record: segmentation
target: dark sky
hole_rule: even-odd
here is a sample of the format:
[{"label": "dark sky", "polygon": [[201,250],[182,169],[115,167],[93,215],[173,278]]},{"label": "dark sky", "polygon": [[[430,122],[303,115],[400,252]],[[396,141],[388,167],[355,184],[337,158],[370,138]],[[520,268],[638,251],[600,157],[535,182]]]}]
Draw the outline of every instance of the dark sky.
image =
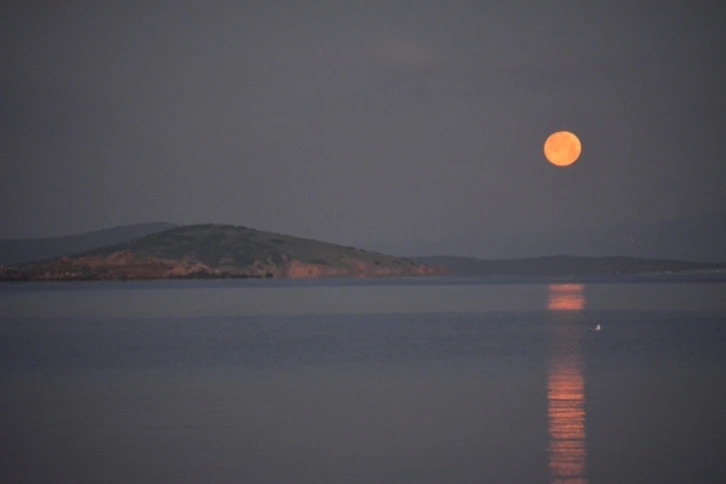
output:
[{"label": "dark sky", "polygon": [[[569,230],[614,226],[625,222],[649,222],[726,210],[726,37],[721,33],[726,17],[718,2],[632,1],[614,2],[534,1],[485,2],[365,1],[154,2],[110,1],[18,2],[0,12],[0,238],[58,235],[146,221],[231,223],[347,244],[390,246],[462,235]],[[570,168],[555,168],[543,160],[542,145],[549,132],[570,129],[582,138],[583,156]]]}]

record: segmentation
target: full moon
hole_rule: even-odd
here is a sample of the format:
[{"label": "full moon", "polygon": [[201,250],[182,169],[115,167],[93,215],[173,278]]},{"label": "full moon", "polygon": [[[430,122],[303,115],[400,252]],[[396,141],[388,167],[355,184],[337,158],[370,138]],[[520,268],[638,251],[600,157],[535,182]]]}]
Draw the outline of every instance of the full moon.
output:
[{"label": "full moon", "polygon": [[571,165],[577,160],[581,153],[581,143],[576,135],[568,131],[559,131],[550,135],[545,142],[544,147],[544,154],[548,161],[554,165],[562,167]]}]

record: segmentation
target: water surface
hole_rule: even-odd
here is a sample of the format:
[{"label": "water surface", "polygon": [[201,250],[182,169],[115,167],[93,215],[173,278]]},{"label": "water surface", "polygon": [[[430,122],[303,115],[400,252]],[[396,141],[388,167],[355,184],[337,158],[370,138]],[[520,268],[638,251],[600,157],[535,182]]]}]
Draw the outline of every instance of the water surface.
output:
[{"label": "water surface", "polygon": [[195,281],[151,283],[18,284],[0,286],[0,467],[1,482],[139,482],[466,483],[470,482],[599,483],[726,482],[726,405],[726,284],[720,280],[666,280],[619,279],[578,283],[540,280],[454,279],[298,282],[260,281]]}]

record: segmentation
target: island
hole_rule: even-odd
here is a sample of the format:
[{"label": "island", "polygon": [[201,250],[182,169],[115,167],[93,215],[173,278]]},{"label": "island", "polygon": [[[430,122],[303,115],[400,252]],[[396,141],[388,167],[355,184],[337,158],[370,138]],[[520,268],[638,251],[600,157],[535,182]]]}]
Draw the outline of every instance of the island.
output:
[{"label": "island", "polygon": [[406,277],[440,275],[447,271],[441,267],[417,262],[411,259],[391,256],[356,248],[258,230],[241,226],[212,224],[177,227],[137,238],[127,242],[88,250],[75,254],[40,261],[28,262],[0,268],[0,280],[11,281],[121,280],[203,278],[275,278],[300,279],[334,277]]}]

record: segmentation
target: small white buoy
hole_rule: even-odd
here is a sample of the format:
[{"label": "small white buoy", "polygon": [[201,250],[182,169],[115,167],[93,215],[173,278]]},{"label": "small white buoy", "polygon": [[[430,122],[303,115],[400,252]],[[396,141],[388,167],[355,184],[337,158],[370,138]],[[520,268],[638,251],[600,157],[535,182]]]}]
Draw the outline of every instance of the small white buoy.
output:
[{"label": "small white buoy", "polygon": [[601,326],[602,325],[598,324],[591,329],[594,331],[601,331]]}]

